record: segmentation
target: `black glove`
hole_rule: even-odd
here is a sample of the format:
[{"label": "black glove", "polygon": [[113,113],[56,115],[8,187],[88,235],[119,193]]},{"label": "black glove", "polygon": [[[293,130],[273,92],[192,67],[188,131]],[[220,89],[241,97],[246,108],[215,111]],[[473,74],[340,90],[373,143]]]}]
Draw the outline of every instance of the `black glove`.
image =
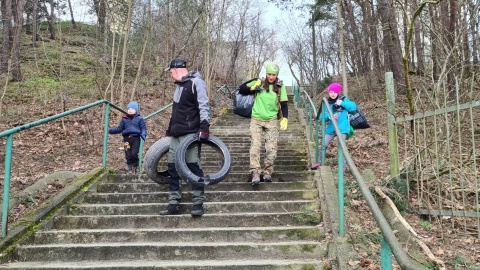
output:
[{"label": "black glove", "polygon": [[210,125],[207,120],[203,120],[200,124],[200,128],[198,137],[200,142],[203,142],[208,140],[209,136],[209,127]]},{"label": "black glove", "polygon": [[209,135],[209,133],[202,131],[201,132],[200,130],[199,135],[198,137],[200,142],[203,142],[208,141]]}]

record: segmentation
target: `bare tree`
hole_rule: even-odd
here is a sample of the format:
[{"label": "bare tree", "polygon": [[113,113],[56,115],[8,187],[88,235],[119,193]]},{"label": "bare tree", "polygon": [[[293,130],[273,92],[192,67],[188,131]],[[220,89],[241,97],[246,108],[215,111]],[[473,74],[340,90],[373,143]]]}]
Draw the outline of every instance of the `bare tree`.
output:
[{"label": "bare tree", "polygon": [[396,13],[391,0],[378,0],[378,11],[380,16],[380,20],[382,24],[384,45],[385,47],[384,53],[385,53],[384,57],[387,69],[393,72],[396,83],[396,89],[401,93],[405,93],[404,76],[401,57],[400,57],[402,50],[398,33],[398,25],[396,19]]},{"label": "bare tree", "polygon": [[149,0],[147,4],[147,12],[148,16],[146,25],[144,42],[141,55],[139,62],[136,76],[133,85],[130,97],[130,100],[134,100],[135,95],[138,82],[142,73],[142,68],[144,64],[145,53],[147,45],[149,41],[151,30],[152,11],[151,8],[151,1]]},{"label": "bare tree", "polygon": [[55,14],[55,1],[53,0],[49,0],[49,2],[50,12],[49,12],[45,2],[43,2],[43,7],[42,5],[43,11],[47,14],[48,28],[50,33],[50,37],[49,38],[53,40],[54,39],[56,38],[55,27],[55,19],[56,21]]},{"label": "bare tree", "polygon": [[76,23],[74,17],[73,9],[72,7],[71,0],[68,0],[68,5],[71,17],[71,22],[74,30],[75,28],[76,30]]},{"label": "bare tree", "polygon": [[16,0],[16,14],[21,16],[17,16],[15,22],[15,30],[13,42],[12,54],[11,58],[12,72],[13,81],[23,81],[23,75],[21,71],[20,64],[20,55],[21,39],[21,35],[23,23],[23,15],[22,17],[25,2],[22,0]]},{"label": "bare tree", "polygon": [[38,43],[36,43],[39,38],[39,34],[38,33],[39,29],[38,22],[38,0],[33,0],[33,5],[32,24],[32,43],[35,48],[37,44]]},{"label": "bare tree", "polygon": [[12,26],[12,0],[1,0],[2,20],[2,50],[0,56],[0,65],[1,63],[0,72],[4,73],[9,71],[9,63],[10,55],[12,44],[13,33]]}]

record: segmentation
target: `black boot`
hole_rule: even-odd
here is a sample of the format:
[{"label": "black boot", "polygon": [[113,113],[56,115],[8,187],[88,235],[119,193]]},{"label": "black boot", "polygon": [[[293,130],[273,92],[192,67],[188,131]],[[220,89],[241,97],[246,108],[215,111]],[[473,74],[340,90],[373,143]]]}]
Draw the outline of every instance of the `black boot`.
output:
[{"label": "black boot", "polygon": [[180,213],[180,205],[178,204],[169,204],[165,210],[160,211],[159,215],[175,215]]},{"label": "black boot", "polygon": [[191,212],[192,217],[198,217],[203,215],[204,213],[204,211],[203,204],[196,204],[195,206],[194,204]]}]

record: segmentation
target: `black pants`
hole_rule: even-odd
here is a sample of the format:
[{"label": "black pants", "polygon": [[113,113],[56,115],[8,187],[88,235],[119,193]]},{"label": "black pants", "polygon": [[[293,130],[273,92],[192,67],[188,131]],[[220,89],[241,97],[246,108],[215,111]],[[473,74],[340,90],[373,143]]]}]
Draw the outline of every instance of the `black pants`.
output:
[{"label": "black pants", "polygon": [[125,156],[127,163],[127,165],[132,165],[130,166],[138,167],[139,160],[138,153],[139,155],[140,140],[140,136],[124,136],[124,144]]}]

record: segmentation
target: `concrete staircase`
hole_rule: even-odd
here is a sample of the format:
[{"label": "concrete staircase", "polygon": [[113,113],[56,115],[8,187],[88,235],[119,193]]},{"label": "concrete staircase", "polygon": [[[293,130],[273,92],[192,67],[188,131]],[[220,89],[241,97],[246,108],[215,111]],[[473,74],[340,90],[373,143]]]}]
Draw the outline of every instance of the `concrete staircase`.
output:
[{"label": "concrete staircase", "polygon": [[[306,139],[294,103],[289,103],[289,126],[287,131],[280,132],[279,149],[272,183],[262,183],[258,186],[251,186],[248,171],[249,139],[249,120],[235,115],[230,112],[218,119],[211,128],[211,132],[223,140],[229,148],[233,162],[230,176],[220,183],[206,188],[205,214],[199,218],[192,218],[190,214],[191,205],[188,185],[184,187],[182,214],[174,216],[160,216],[158,212],[166,207],[168,185],[158,185],[145,176],[111,175],[102,181],[77,204],[70,206],[66,214],[55,217],[51,227],[36,232],[28,243],[17,247],[15,261],[0,267],[11,269],[170,269],[233,269],[237,270],[282,269],[325,269],[328,242],[322,227],[318,226],[322,219],[317,189],[311,173],[303,171],[308,167]],[[218,165],[211,149],[204,149],[201,166],[207,171],[214,170]]]}]

